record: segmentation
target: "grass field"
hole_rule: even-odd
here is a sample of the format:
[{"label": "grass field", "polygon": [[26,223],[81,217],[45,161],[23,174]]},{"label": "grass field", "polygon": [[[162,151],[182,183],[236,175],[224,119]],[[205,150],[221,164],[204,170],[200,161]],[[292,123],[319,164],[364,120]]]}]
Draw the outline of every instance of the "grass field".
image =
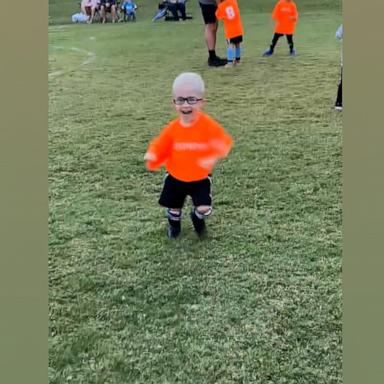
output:
[{"label": "grass field", "polygon": [[[245,36],[242,66],[234,69],[210,68],[206,65],[206,51],[202,35],[203,28],[197,2],[190,0],[187,7],[195,19],[184,23],[150,22],[158,3],[142,0],[137,23],[78,25],[63,24],[77,9],[76,2],[50,1],[49,54],[49,173],[50,195],[49,243],[50,349],[50,383],[115,384],[225,384],[330,384],[342,382],[341,257],[341,114],[332,110],[338,82],[340,45],[333,36],[341,20],[339,1],[297,1],[300,17],[295,39],[298,57],[288,57],[286,42],[282,39],[273,58],[260,57],[272,37],[271,1],[240,0]],[[219,121],[234,138],[235,145],[228,158],[217,166],[214,176],[214,214],[208,220],[209,240],[198,242],[185,215],[182,238],[171,243],[165,236],[166,222],[163,211],[157,204],[163,172],[149,173],[144,166],[143,158],[148,142],[174,114],[170,100],[172,80],[184,70],[197,71],[205,78],[208,100],[206,111]],[[219,31],[218,54],[224,55],[225,44],[222,27]]]}]

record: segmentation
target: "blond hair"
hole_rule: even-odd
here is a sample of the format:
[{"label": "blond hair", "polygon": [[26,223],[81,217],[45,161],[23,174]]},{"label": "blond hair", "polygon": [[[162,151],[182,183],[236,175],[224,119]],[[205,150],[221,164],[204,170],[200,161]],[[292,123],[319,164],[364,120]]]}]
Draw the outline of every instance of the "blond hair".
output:
[{"label": "blond hair", "polygon": [[205,92],[205,87],[204,82],[202,78],[199,74],[191,72],[184,72],[177,76],[173,83],[172,90],[173,94],[175,94],[176,90],[181,86],[187,86],[189,87],[201,97],[203,97]]}]

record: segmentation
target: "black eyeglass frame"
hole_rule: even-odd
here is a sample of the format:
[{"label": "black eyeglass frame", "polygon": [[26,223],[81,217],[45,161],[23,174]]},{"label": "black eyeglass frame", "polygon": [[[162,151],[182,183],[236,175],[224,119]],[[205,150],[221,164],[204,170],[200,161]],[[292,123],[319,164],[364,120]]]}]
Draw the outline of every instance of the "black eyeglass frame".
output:
[{"label": "black eyeglass frame", "polygon": [[204,99],[202,98],[197,98],[193,96],[189,96],[191,97],[185,97],[187,98],[182,97],[178,97],[175,99],[173,99],[173,103],[177,105],[183,105],[186,101],[188,105],[193,105],[197,104],[198,101],[202,101]]}]

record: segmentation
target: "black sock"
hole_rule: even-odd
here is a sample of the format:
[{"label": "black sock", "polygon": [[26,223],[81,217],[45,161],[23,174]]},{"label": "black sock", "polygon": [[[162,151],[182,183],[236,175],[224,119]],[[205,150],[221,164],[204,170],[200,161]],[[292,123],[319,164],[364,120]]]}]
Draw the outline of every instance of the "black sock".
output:
[{"label": "black sock", "polygon": [[278,33],[274,33],[274,34],[271,45],[270,46],[270,51],[273,52],[276,45],[280,37],[284,35]]},{"label": "black sock", "polygon": [[181,228],[181,221],[179,220],[175,221],[177,220],[173,220],[169,218],[168,217],[168,221],[169,225],[175,229],[180,230]]},{"label": "black sock", "polygon": [[241,58],[240,57],[236,57],[236,61],[239,62]]},{"label": "black sock", "polygon": [[215,50],[209,50],[208,53],[209,53],[209,57],[210,59],[214,59],[216,58],[216,54]]},{"label": "black sock", "polygon": [[195,210],[192,210],[191,215],[191,217],[195,231],[198,233],[202,233],[205,229],[205,223],[204,218],[199,218],[196,214]]},{"label": "black sock", "polygon": [[294,48],[293,37],[293,35],[286,35],[287,40],[289,47],[290,52],[292,53]]}]

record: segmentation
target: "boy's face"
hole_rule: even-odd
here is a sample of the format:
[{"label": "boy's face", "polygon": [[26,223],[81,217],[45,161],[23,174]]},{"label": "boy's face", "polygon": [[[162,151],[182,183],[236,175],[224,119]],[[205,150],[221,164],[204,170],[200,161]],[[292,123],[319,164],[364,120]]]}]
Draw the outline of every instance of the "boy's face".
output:
[{"label": "boy's face", "polygon": [[173,100],[175,108],[182,122],[186,124],[189,124],[196,120],[198,113],[202,108],[204,103],[204,97],[193,89],[193,87],[186,85],[180,85],[174,92],[174,100]]}]

